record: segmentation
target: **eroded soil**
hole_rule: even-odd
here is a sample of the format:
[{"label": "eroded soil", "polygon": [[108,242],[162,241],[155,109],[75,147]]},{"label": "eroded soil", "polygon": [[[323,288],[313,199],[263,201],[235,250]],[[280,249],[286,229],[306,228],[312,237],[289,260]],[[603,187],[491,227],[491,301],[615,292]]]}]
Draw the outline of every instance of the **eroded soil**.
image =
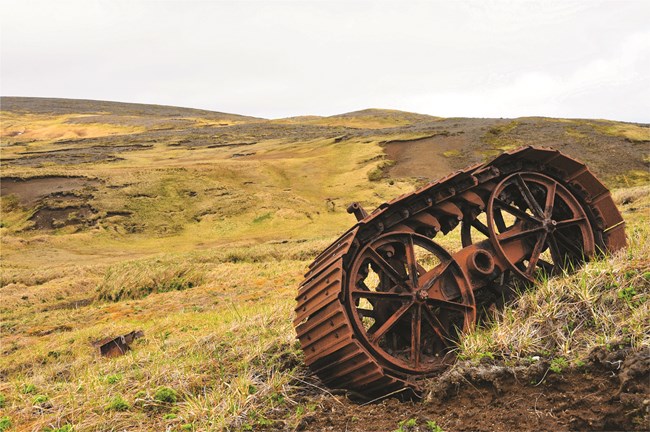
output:
[{"label": "eroded soil", "polygon": [[399,162],[390,169],[390,175],[397,178],[418,177],[428,179],[441,177],[459,168],[452,157],[445,156],[445,154],[459,154],[468,143],[467,137],[462,134],[457,135],[440,135],[432,137],[408,141],[391,141],[384,146],[388,159]]},{"label": "eroded soil", "polygon": [[[418,125],[420,129],[435,131],[432,137],[423,139],[388,141],[384,146],[387,157],[397,163],[387,171],[390,177],[413,177],[430,180],[435,180],[466,166],[491,160],[501,152],[528,145],[554,148],[584,163],[602,180],[611,180],[615,175],[632,170],[647,171],[648,165],[638,156],[647,151],[648,141],[638,141],[605,133],[608,124],[596,121],[566,120],[540,118],[500,119],[452,119],[437,120],[435,127]],[[649,125],[638,125],[645,128]]]},{"label": "eroded soil", "polygon": [[29,217],[31,224],[30,229],[45,230],[50,230],[72,225],[81,226],[93,226],[98,218],[97,211],[90,203],[93,197],[92,192],[99,183],[97,179],[75,176],[39,176],[29,178],[7,177],[0,178],[0,196],[4,197],[13,196],[19,205],[26,208],[33,208]]},{"label": "eroded soil", "polygon": [[477,365],[459,364],[438,378],[431,379],[422,402],[400,402],[396,397],[365,405],[342,396],[324,397],[314,414],[305,418],[298,429],[310,431],[392,431],[398,429],[400,422],[412,419],[418,424],[414,427],[403,427],[404,431],[428,431],[427,421],[434,422],[446,431],[563,431],[586,430],[639,431],[650,429],[650,349],[632,353],[625,349],[610,352],[604,349],[594,350],[585,366],[573,367],[557,373],[550,370],[548,362],[542,360],[527,366],[508,367],[496,364]]},{"label": "eroded soil", "polygon": [[34,204],[43,198],[56,193],[66,193],[97,185],[97,180],[81,177],[49,176],[41,176],[28,178],[6,177],[0,178],[0,196],[16,195],[22,205],[30,205]]}]

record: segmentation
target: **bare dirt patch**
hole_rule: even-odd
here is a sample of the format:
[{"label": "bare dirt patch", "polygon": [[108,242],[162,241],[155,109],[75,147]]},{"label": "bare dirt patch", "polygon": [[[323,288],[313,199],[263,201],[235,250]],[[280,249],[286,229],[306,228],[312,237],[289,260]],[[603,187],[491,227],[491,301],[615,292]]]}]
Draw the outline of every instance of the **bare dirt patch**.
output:
[{"label": "bare dirt patch", "polygon": [[33,205],[43,198],[56,193],[63,193],[75,191],[97,185],[99,180],[83,177],[48,176],[30,177],[29,178],[9,177],[0,178],[0,196],[4,196],[13,195],[17,196],[22,205]]},{"label": "bare dirt patch", "polygon": [[558,373],[550,371],[548,362],[542,361],[529,366],[509,367],[495,365],[467,366],[459,365],[431,382],[429,392],[422,402],[401,402],[395,398],[364,406],[342,397],[324,399],[319,410],[303,419],[300,430],[390,431],[398,429],[399,422],[413,419],[417,425],[404,431],[427,431],[427,421],[434,422],[446,431],[491,431],[533,430],[554,432],[574,430],[647,430],[650,425],[650,348],[642,351],[631,353],[626,349],[611,352],[604,349],[594,351],[585,367],[568,369]]},{"label": "bare dirt patch", "polygon": [[0,195],[4,197],[11,195],[17,198],[18,203],[26,209],[32,209],[29,219],[31,223],[26,229],[51,230],[71,226],[86,227],[95,225],[99,217],[98,212],[90,203],[93,198],[92,193],[100,180],[82,177],[46,176],[28,178],[8,177],[0,178]]},{"label": "bare dirt patch", "polygon": [[34,224],[33,229],[49,230],[61,228],[66,226],[79,225],[91,226],[95,224],[97,219],[94,215],[98,212],[86,204],[77,206],[69,206],[61,208],[43,207],[38,209],[30,219]]},{"label": "bare dirt patch", "polygon": [[[499,119],[484,119],[450,118],[435,122],[438,134],[432,137],[407,141],[393,141],[385,144],[385,152],[396,164],[387,171],[390,176],[396,178],[419,178],[434,180],[466,166],[491,160],[501,152],[529,145],[554,148],[586,164],[599,178],[620,183],[620,176],[631,170],[643,173],[649,169],[644,157],[647,153],[647,142],[631,140],[622,134],[604,133],[611,127],[610,123],[601,121],[551,119],[539,118]],[[638,125],[638,129],[645,130],[648,125]],[[423,133],[430,126],[421,125]]]},{"label": "bare dirt patch", "polygon": [[442,177],[457,169],[457,163],[454,159],[460,157],[464,148],[469,144],[464,134],[447,136],[443,135],[408,141],[391,141],[385,144],[385,151],[389,159],[397,161],[396,165],[389,169],[389,174],[394,177],[407,177],[420,176],[430,178],[437,178]]}]

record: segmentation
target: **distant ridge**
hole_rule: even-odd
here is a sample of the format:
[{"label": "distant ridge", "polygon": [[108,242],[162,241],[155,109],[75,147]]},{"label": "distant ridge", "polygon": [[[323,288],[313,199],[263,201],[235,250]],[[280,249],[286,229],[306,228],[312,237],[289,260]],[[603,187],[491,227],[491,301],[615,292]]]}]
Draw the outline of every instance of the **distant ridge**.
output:
[{"label": "distant ridge", "polygon": [[280,123],[297,124],[308,124],[328,126],[340,126],[358,129],[378,129],[394,127],[400,127],[418,124],[428,124],[440,121],[443,118],[428,115],[389,109],[368,108],[361,110],[328,116],[306,115],[273,120]]},{"label": "distant ridge", "polygon": [[[81,99],[5,96],[0,96],[0,111],[37,114],[54,114],[58,115],[73,114],[106,114],[124,116],[185,117],[196,117],[248,121],[268,120],[263,118],[201,109],[164,105]],[[325,119],[388,119],[412,122],[430,121],[442,118],[435,116],[391,109],[369,108],[360,110],[328,116],[306,115],[275,119],[281,121],[318,123]]]},{"label": "distant ridge", "polygon": [[106,113],[116,115],[147,115],[163,117],[196,117],[238,120],[262,120],[255,117],[198,109],[163,105],[132,103],[78,99],[56,98],[24,97],[2,96],[0,100],[0,111],[21,112],[36,114],[87,114]]},{"label": "distant ridge", "polygon": [[408,118],[422,120],[427,120],[438,119],[439,117],[405,111],[389,109],[370,108],[329,116],[333,118],[350,117],[386,117],[384,116]]}]

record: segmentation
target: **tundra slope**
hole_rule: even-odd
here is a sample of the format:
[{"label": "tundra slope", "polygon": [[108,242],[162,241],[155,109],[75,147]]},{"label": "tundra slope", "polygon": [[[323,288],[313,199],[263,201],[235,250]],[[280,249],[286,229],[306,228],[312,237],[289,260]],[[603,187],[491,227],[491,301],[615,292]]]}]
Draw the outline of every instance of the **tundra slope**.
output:
[{"label": "tundra slope", "polygon": [[[503,402],[502,423],[526,418],[527,424],[558,430],[580,428],[580,418],[595,428],[642,429],[647,422],[647,390],[620,385],[624,367],[609,372],[589,360],[593,349],[636,356],[648,345],[648,180],[648,126],[600,120],[526,119],[447,119],[381,110],[368,110],[343,116],[271,120],[166,107],[84,101],[2,98],[1,160],[2,164],[1,269],[0,395],[4,396],[2,415],[19,431],[72,426],[77,430],[139,429],[143,430],[280,429],[333,427],[353,429],[395,429],[400,420],[435,421],[448,430],[489,429],[462,411],[466,393]],[[420,404],[359,405],[338,394],[331,396],[306,368],[291,325],[295,293],[302,274],[313,257],[352,223],[344,207],[355,200],[369,209],[457,168],[492,158],[496,152],[525,144],[551,145],[586,163],[611,188],[628,224],[629,252],[591,264],[574,276],[544,283],[495,316],[494,321],[463,339],[459,350],[474,371],[431,383],[431,398]],[[146,332],[127,356],[110,360],[98,359],[90,343],[107,335],[125,334],[136,328]],[[532,392],[540,389],[546,395],[562,388],[577,407],[587,390],[600,402],[581,412],[541,395],[531,409]],[[502,395],[478,375],[484,368],[513,368],[516,379],[508,371],[500,378]],[[529,363],[548,372],[540,385],[529,384],[518,371]],[[436,382],[452,382],[447,393],[435,389]],[[636,382],[647,382],[642,367]],[[566,387],[553,382],[566,377]],[[427,150],[412,157],[417,147]]]}]

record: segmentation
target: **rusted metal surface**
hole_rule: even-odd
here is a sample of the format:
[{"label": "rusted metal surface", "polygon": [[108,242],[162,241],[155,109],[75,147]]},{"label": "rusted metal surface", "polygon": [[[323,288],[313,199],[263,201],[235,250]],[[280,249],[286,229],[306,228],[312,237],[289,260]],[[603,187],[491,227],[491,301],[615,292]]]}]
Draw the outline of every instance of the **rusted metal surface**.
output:
[{"label": "rusted metal surface", "polygon": [[523,279],[534,280],[536,271],[540,268],[550,274],[562,268],[578,264],[594,254],[595,246],[593,231],[585,211],[575,197],[559,182],[547,176],[532,172],[513,173],[501,181],[490,196],[487,208],[488,234],[500,260]]},{"label": "rusted metal surface", "polygon": [[[624,223],[608,191],[584,164],[552,149],[525,147],[499,156],[490,163],[472,166],[384,204],[369,214],[356,202],[347,209],[357,217],[358,223],[318,256],[312,264],[299,290],[294,324],[308,365],[330,387],[348,389],[371,396],[386,394],[405,387],[417,392],[419,378],[433,375],[454,361],[453,349],[460,334],[471,330],[477,320],[477,309],[491,306],[476,300],[490,298],[489,293],[500,293],[514,277],[529,283],[543,273],[551,274],[579,265],[596,254],[616,250],[625,246]],[[452,254],[434,241],[436,235],[445,234],[460,228],[462,248]]]},{"label": "rusted metal surface", "polygon": [[102,339],[93,343],[93,345],[97,348],[100,355],[106,357],[117,357],[123,355],[132,348],[129,347],[135,339],[140,338],[144,336],[144,331],[133,331],[124,335],[121,335],[113,338],[109,337]]}]

